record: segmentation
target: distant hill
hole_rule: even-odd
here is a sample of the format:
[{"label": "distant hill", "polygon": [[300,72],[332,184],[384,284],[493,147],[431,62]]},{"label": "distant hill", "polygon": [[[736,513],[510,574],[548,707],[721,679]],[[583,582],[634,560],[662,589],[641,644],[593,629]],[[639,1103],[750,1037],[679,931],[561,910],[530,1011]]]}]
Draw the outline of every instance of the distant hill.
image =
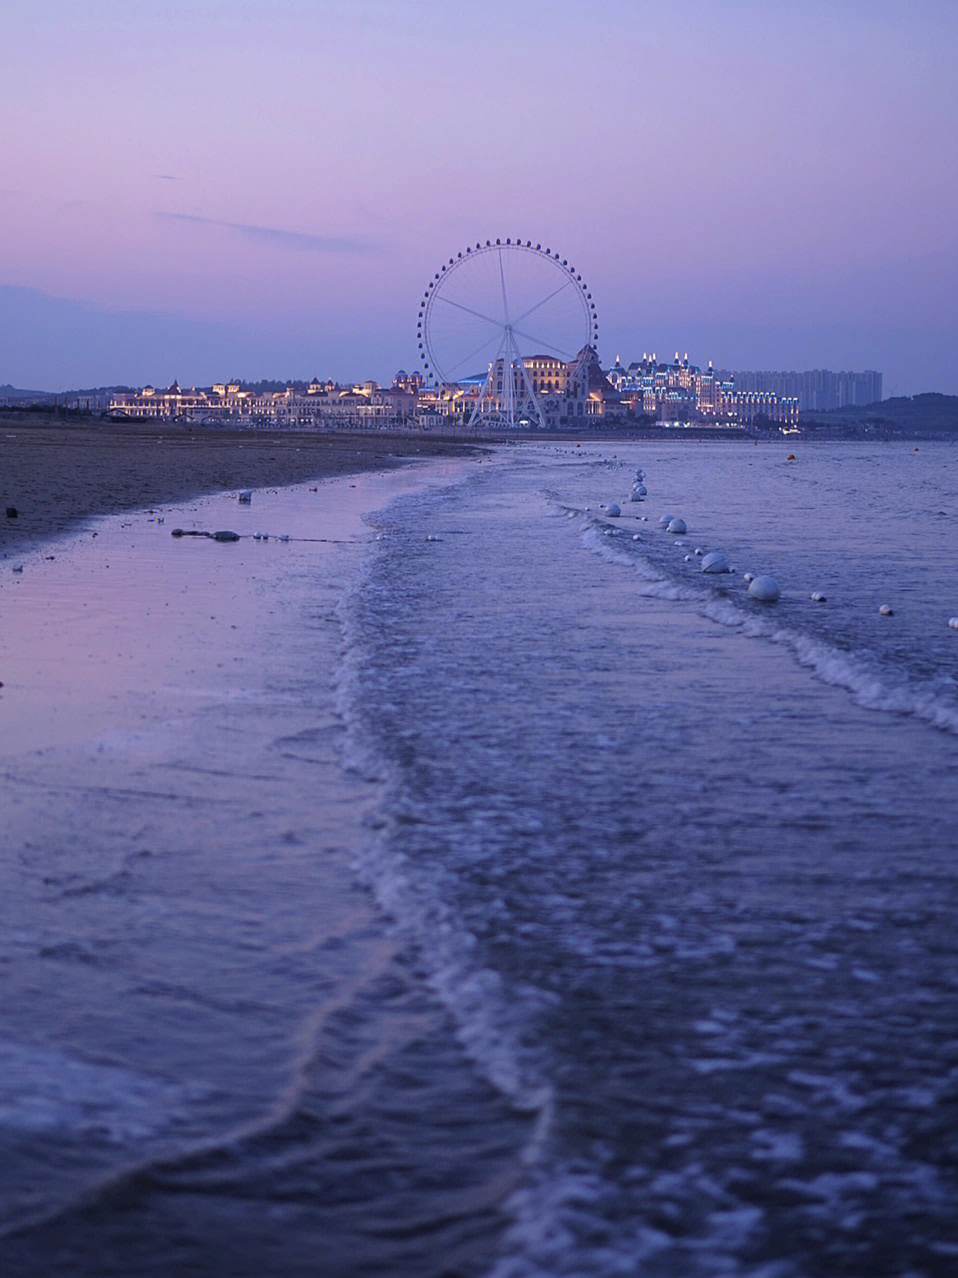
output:
[{"label": "distant hill", "polygon": [[58,399],[62,401],[80,397],[106,396],[111,394],[133,392],[136,388],[124,385],[115,385],[87,388],[79,388],[56,392],[23,389],[8,384],[0,386],[0,402],[22,400],[36,402],[51,402]]},{"label": "distant hill", "polygon": [[73,389],[60,393],[60,398],[81,396],[102,396],[120,393],[135,393],[139,388],[126,385],[111,385],[98,387]]},{"label": "distant hill", "polygon": [[47,392],[23,389],[7,384],[5,385],[0,385],[0,401],[5,400],[16,400],[20,399],[29,400],[41,400],[54,397]]},{"label": "distant hill", "polygon": [[802,424],[839,427],[869,426],[907,435],[931,435],[958,438],[958,396],[935,393],[925,393],[909,397],[895,397],[865,406],[848,406],[825,413],[810,412],[801,414]]}]

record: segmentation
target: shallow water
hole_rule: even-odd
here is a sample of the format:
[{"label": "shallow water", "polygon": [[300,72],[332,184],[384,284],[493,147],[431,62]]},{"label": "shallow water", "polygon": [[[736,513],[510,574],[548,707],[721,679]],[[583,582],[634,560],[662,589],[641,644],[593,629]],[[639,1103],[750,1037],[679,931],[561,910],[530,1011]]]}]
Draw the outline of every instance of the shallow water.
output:
[{"label": "shallow water", "polygon": [[[202,522],[340,538],[350,544],[174,541],[147,516],[116,522],[1,581],[3,718],[21,723],[20,743],[4,750],[3,1023],[0,1119],[4,1246],[19,1272],[281,1274],[937,1274],[954,1264],[955,933],[955,751],[958,585],[954,454],[944,445],[801,447],[688,444],[502,449],[494,461],[430,470],[430,485],[395,476],[256,496],[250,513],[225,502],[195,507]],[[742,572],[774,572],[783,596],[773,607],[747,600]],[[694,547],[725,550],[740,572],[706,579]],[[624,502],[638,466],[651,493],[644,503]],[[684,539],[659,530],[664,510],[687,519]],[[363,535],[349,511],[378,509]],[[599,507],[614,498],[625,513],[608,521]]]}]

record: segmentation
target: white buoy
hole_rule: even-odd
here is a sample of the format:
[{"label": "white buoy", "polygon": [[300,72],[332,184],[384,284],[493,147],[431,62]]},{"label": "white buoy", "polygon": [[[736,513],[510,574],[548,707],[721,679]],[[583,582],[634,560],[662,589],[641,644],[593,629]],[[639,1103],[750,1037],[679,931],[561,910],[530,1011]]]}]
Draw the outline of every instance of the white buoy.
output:
[{"label": "white buoy", "polygon": [[747,584],[752,582],[754,578],[754,574],[747,572],[743,574],[743,581]]},{"label": "white buoy", "polygon": [[879,606],[878,612],[881,616],[890,616],[894,615],[894,611],[891,605],[884,603]]},{"label": "white buoy", "polygon": [[674,534],[684,534],[688,531],[685,521],[679,517],[672,518],[667,527],[667,531]]},{"label": "white buoy", "polygon": [[726,573],[730,571],[729,565],[725,556],[720,552],[711,552],[703,556],[701,567],[702,572],[713,574]]},{"label": "white buoy", "polygon": [[949,618],[948,623],[948,627],[953,630],[958,631],[958,616]]},{"label": "white buoy", "polygon": [[780,589],[776,580],[770,576],[764,575],[753,578],[748,587],[749,596],[761,602],[776,602],[780,596]]},{"label": "white buoy", "polygon": [[826,595],[821,591],[813,591],[810,597],[812,601],[821,603],[826,602]]},{"label": "white buoy", "polygon": [[621,511],[620,507],[617,503],[613,502],[606,505],[605,512],[608,517],[616,518],[621,516]]},{"label": "white buoy", "polygon": [[632,540],[635,541],[640,541],[640,536],[638,533],[634,534],[633,535]]},{"label": "white buoy", "polygon": [[661,526],[667,528],[674,516],[670,514],[665,514],[660,517],[658,521]]},{"label": "white buoy", "polygon": [[688,554],[687,553],[684,557],[684,562],[688,562],[692,561],[693,557],[692,555]]},{"label": "white buoy", "polygon": [[704,553],[701,547],[696,547],[694,550],[694,556],[702,556]]}]

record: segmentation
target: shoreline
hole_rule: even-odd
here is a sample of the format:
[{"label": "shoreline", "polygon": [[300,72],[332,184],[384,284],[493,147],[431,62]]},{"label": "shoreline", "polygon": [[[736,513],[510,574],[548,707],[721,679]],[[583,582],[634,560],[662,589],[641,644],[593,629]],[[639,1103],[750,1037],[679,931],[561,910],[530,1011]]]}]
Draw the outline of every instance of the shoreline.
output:
[{"label": "shoreline", "polygon": [[[102,421],[74,423],[64,420],[40,424],[0,414],[0,561],[74,529],[97,516],[151,508],[232,489],[278,487],[357,473],[395,469],[411,461],[471,456],[480,450],[465,441],[420,437],[276,431],[220,431]],[[16,517],[6,515],[8,507],[16,509]]]},{"label": "shoreline", "polygon": [[[541,444],[616,445],[699,441],[695,432],[676,430],[627,436],[599,435],[490,436],[476,439],[454,434],[383,434],[210,428],[96,419],[47,418],[42,421],[0,411],[0,562],[75,529],[96,516],[150,508],[229,490],[280,487],[351,474],[391,470],[417,460],[476,457],[502,445]],[[737,432],[734,436],[708,436],[724,443],[788,446],[848,442],[817,437],[754,439]],[[5,514],[10,506],[18,512],[13,519]]]}]

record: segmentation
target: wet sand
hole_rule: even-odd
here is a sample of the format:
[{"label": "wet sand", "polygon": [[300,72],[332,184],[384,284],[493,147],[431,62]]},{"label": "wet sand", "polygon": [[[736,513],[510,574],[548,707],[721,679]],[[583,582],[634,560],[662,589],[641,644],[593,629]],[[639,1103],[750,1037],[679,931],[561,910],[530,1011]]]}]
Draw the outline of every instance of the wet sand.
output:
[{"label": "wet sand", "polygon": [[[98,515],[154,506],[227,489],[284,486],[316,478],[389,469],[420,458],[462,456],[474,451],[467,445],[414,436],[215,429],[88,419],[76,421],[0,413],[0,559]],[[17,517],[8,517],[7,508],[15,508]]]},{"label": "wet sand", "polygon": [[[376,532],[363,513],[470,469],[471,461],[450,461],[260,489],[249,508],[230,492],[190,499],[156,513],[126,512],[24,555],[24,572],[0,564],[0,831],[0,970],[5,975],[0,1035],[0,1272],[24,1276],[201,1275],[416,1275],[487,1272],[503,1221],[499,1203],[517,1177],[525,1127],[476,1075],[459,1048],[448,1016],[355,873],[379,786],[345,763],[343,596],[368,556]],[[173,526],[228,524],[244,532],[234,545],[169,536]],[[253,526],[273,531],[266,541],[245,534]]]}]

